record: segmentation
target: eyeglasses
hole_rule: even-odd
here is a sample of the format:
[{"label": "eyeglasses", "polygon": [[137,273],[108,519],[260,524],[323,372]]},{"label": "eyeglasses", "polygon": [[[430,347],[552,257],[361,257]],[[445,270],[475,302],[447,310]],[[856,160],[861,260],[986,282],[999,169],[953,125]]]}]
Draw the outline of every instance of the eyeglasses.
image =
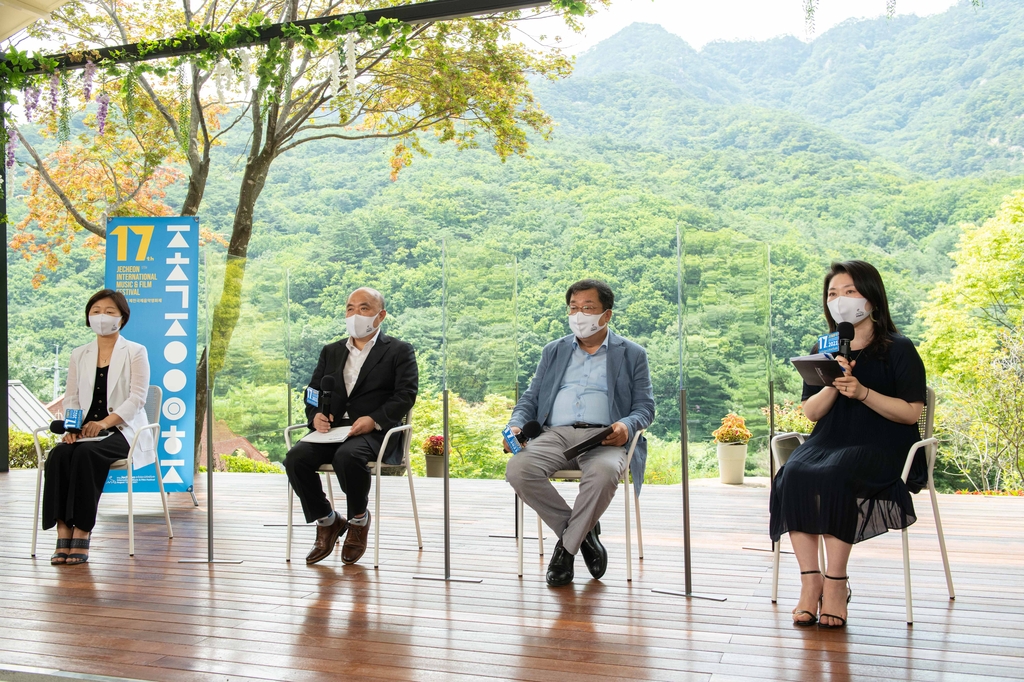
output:
[{"label": "eyeglasses", "polygon": [[586,305],[581,307],[571,306],[567,306],[567,312],[570,316],[581,312],[588,315],[600,314],[604,312],[603,308],[599,306],[594,306]]}]

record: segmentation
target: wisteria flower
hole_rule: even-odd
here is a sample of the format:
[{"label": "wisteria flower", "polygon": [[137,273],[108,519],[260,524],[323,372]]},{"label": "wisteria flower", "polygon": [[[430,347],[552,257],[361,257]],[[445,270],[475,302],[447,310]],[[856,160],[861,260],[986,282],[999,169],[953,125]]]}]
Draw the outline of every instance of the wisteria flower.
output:
[{"label": "wisteria flower", "polygon": [[14,168],[15,162],[16,132],[14,128],[9,126],[7,129],[6,156],[6,166],[8,170]]},{"label": "wisteria flower", "polygon": [[108,110],[109,102],[109,97],[106,92],[102,92],[97,96],[96,100],[98,104],[97,117],[98,132],[101,136],[104,133]]},{"label": "wisteria flower", "polygon": [[24,92],[24,111],[27,122],[32,123],[32,117],[37,109],[41,93],[40,89],[37,87],[29,87]]},{"label": "wisteria flower", "polygon": [[90,60],[88,60],[85,67],[83,75],[83,97],[86,102],[90,101],[92,89],[92,83],[96,68],[95,64]]},{"label": "wisteria flower", "polygon": [[60,74],[55,72],[51,75],[50,84],[50,103],[51,111],[55,114],[58,112],[60,80]]}]

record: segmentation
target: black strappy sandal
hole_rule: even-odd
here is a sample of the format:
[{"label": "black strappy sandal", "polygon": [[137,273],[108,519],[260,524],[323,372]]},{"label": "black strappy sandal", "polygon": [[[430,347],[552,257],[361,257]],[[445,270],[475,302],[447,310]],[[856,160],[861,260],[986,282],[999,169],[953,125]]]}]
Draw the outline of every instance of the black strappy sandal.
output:
[{"label": "black strappy sandal", "polygon": [[[837,625],[831,625],[820,622],[818,624],[820,628],[837,629],[845,627],[847,623],[847,619],[834,614],[820,613],[821,618],[828,617],[842,621]],[[852,599],[852,590],[849,586],[849,576],[833,577],[823,573],[823,577],[827,579],[839,581],[847,581],[848,593],[846,603],[849,604]]]},{"label": "black strappy sandal", "polygon": [[[818,615],[805,610],[796,610],[792,612],[794,616],[801,614],[805,614],[810,616],[810,619],[806,620],[793,620],[794,625],[805,627],[812,626],[818,623]],[[820,574],[820,570],[814,570],[810,571],[802,571],[800,575],[815,574]],[[821,602],[819,597],[819,606]]]},{"label": "black strappy sandal", "polygon": [[[76,553],[72,553],[67,556],[66,565],[77,565],[86,563],[89,558],[89,554]],[[90,545],[90,539],[75,538],[70,541],[69,547],[72,549],[89,549]]]},{"label": "black strappy sandal", "polygon": [[63,549],[67,549],[71,547],[71,538],[58,538],[56,546],[57,551],[52,555],[50,561],[52,565],[61,565],[65,564],[68,557],[68,553],[58,551]]}]

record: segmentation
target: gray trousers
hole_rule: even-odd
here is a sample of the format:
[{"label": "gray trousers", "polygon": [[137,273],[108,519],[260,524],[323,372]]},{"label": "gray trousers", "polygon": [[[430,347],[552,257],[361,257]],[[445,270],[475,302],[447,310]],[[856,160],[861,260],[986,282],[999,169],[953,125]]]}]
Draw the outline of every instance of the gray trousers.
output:
[{"label": "gray trousers", "polygon": [[[556,533],[566,551],[573,555],[577,553],[586,535],[596,524],[611,502],[625,469],[627,452],[625,447],[599,446],[570,462],[565,459],[563,452],[598,432],[600,429],[576,429],[570,426],[548,428],[507,462],[506,479],[524,502],[536,511],[543,521]],[[582,476],[574,507],[570,507],[550,482],[549,476],[557,470],[579,468]]]}]

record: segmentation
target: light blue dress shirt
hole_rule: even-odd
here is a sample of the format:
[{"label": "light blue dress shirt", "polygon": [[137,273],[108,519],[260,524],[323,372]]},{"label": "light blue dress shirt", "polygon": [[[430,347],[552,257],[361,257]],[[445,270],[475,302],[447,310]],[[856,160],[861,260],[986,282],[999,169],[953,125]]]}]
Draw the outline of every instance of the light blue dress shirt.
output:
[{"label": "light blue dress shirt", "polygon": [[607,425],[611,423],[608,399],[607,365],[609,336],[607,334],[599,349],[593,355],[580,348],[577,338],[572,340],[573,352],[555,398],[548,422],[548,426],[564,426],[579,422]]}]

